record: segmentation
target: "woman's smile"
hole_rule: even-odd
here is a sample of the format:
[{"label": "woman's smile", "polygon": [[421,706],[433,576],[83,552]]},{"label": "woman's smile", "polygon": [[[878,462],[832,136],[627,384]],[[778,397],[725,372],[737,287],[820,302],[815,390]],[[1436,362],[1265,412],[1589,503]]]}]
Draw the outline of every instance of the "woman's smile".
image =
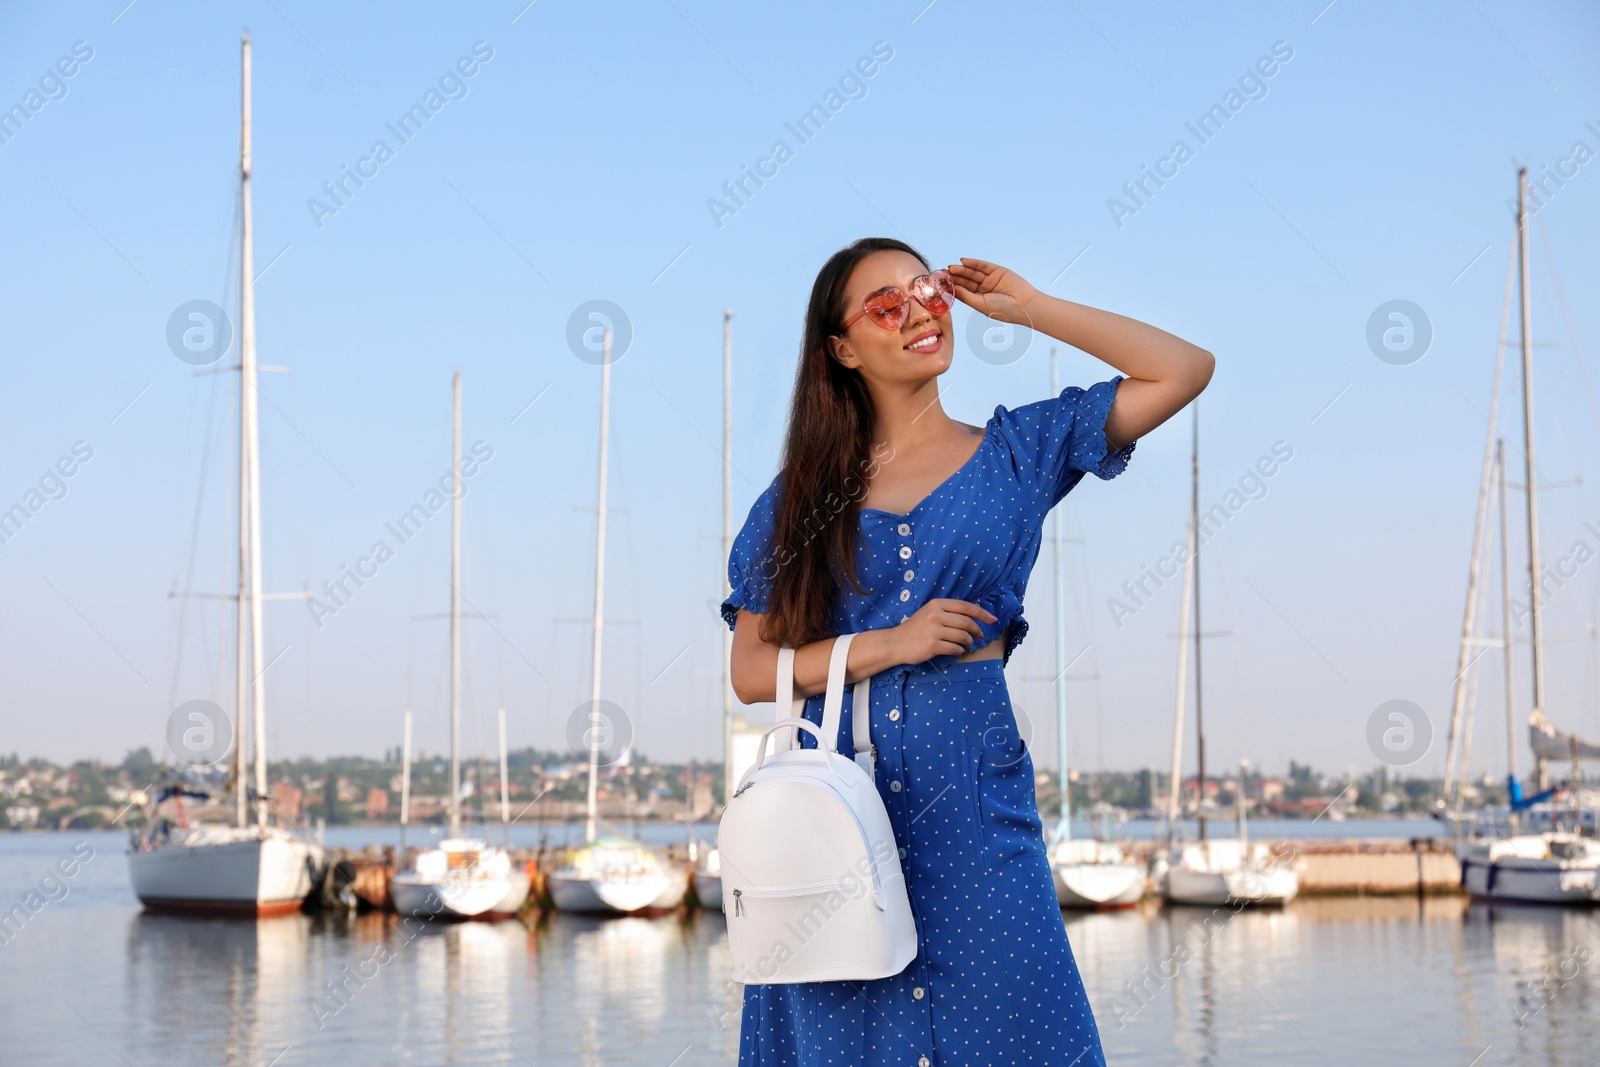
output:
[{"label": "woman's smile", "polygon": [[943,335],[939,329],[929,329],[918,333],[909,343],[903,346],[905,350],[920,354],[926,354],[937,353],[942,349]]}]

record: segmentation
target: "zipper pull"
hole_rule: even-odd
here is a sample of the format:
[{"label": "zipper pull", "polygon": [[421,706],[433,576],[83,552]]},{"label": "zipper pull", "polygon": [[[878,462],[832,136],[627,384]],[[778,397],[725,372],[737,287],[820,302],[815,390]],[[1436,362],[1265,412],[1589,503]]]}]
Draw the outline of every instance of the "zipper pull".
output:
[{"label": "zipper pull", "polygon": [[733,891],[733,896],[735,900],[735,916],[742,914],[742,889],[736,887]]}]

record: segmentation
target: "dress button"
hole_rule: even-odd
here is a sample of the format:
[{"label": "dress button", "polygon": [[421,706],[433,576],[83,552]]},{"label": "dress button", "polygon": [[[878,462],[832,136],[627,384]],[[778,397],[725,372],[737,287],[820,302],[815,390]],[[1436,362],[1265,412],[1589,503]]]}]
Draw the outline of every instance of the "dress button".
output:
[{"label": "dress button", "polygon": [[904,522],[898,525],[898,533],[902,536],[906,536],[910,534],[910,526]]},{"label": "dress button", "polygon": [[909,600],[910,596],[910,591],[904,589],[900,592],[899,597],[900,601],[904,602]]},{"label": "dress button", "polygon": [[892,721],[897,721],[900,717],[900,709],[896,708],[891,710],[889,714],[889,719]]},{"label": "dress button", "polygon": [[905,859],[907,853],[907,849],[903,847],[899,847],[898,852],[899,858]]},{"label": "dress button", "polygon": [[909,546],[902,546],[899,550],[899,555],[901,559],[909,559],[913,553]]},{"label": "dress button", "polygon": [[909,569],[904,572],[903,579],[904,581],[909,582],[913,580],[915,576],[914,571]]},{"label": "dress button", "polygon": [[925,995],[925,991],[924,987],[918,986],[913,988],[913,997],[918,1000],[923,999]]},{"label": "dress button", "polygon": [[918,1067],[931,1067],[931,1062],[927,1056],[923,1056],[919,1058]]},{"label": "dress button", "polygon": [[892,780],[889,784],[890,791],[897,793],[901,791],[902,785],[899,780]]}]

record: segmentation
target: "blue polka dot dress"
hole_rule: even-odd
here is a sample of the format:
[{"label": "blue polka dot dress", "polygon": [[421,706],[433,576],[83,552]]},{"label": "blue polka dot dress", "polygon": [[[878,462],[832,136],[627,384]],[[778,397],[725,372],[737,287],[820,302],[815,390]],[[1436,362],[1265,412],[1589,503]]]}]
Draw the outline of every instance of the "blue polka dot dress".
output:
[{"label": "blue polka dot dress", "polygon": [[[1033,763],[1015,720],[1002,666],[1029,629],[1021,609],[1027,580],[1039,554],[1047,512],[1089,472],[1108,480],[1125,470],[1135,442],[1109,452],[1103,427],[1121,375],[1086,389],[1070,386],[1056,397],[1010,410],[997,406],[975,455],[906,514],[861,508],[856,562],[866,596],[844,584],[831,620],[839,633],[896,626],[931,598],[957,598],[977,603],[997,616],[978,644],[1004,638],[1004,658],[957,663],[955,654],[883,671],[871,679],[871,737],[878,750],[876,784],[888,810],[919,935],[918,955],[900,974],[879,980],[746,985],[741,1020],[739,1067],[979,1067],[1104,1065],[1098,1033],[1057,904],[1035,799]],[[723,617],[733,627],[739,609],[762,613],[778,557],[772,530],[779,478],[757,500],[733,547]],[[851,754],[853,688],[848,686],[836,746]],[[821,726],[823,696],[808,698],[804,717]],[[802,733],[802,747],[815,747],[815,738]]]}]

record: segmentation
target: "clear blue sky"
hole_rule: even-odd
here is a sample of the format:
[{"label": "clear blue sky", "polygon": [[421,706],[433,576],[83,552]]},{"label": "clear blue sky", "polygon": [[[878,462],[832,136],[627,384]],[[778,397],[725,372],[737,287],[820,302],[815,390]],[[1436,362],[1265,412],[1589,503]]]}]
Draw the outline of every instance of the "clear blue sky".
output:
[{"label": "clear blue sky", "polygon": [[[262,436],[267,588],[286,593],[339,576],[448,468],[450,368],[463,369],[466,440],[494,448],[466,496],[465,597],[488,618],[467,623],[466,747],[491,751],[494,708],[508,708],[513,743],[557,747],[588,686],[593,517],[598,371],[567,348],[566,320],[583,301],[606,298],[627,311],[634,342],[615,370],[606,696],[627,709],[649,756],[714,758],[719,746],[720,333],[723,307],[735,309],[737,521],[774,473],[804,301],[814,272],[833,249],[865,233],[902,235],[938,263],[969,254],[1007,264],[1052,293],[1147,320],[1213,350],[1219,368],[1202,402],[1203,502],[1214,503],[1280,441],[1293,454],[1206,548],[1206,627],[1236,632],[1207,645],[1205,691],[1213,761],[1368,769],[1367,716],[1390,698],[1422,704],[1441,731],[1450,695],[1518,161],[1571,173],[1541,211],[1570,307],[1570,333],[1535,231],[1534,315],[1543,472],[1557,484],[1600,468],[1595,402],[1577,356],[1600,354],[1600,160],[1562,164],[1579,141],[1600,152],[1600,11],[1512,2],[1072,5],[714,5],[697,1],[469,6],[107,3],[9,6],[0,15],[0,106],[38,104],[0,146],[6,253],[0,268],[7,387],[0,394],[0,502],[9,508],[81,440],[94,453],[0,550],[0,752],[113,758],[160,740],[176,702],[228,696],[226,604],[167,595],[230,590],[232,390],[227,376],[195,377],[164,340],[172,310],[195,298],[230,305],[241,29],[255,39],[255,178],[260,360],[294,369],[263,380]],[[1171,725],[1177,583],[1118,629],[1106,601],[1180,537],[1187,506],[1188,413],[1140,441],[1133,470],[1109,484],[1088,478],[1068,499],[1071,654],[1074,745],[1087,767],[1165,766]],[[441,516],[318,630],[301,603],[267,607],[273,754],[377,753],[398,742],[402,709],[415,708],[422,747],[444,747],[444,623],[447,548]],[[1600,567],[1584,567],[1549,608],[1550,711],[1561,724],[1600,735],[1595,617]],[[1048,394],[1047,340],[1004,367],[971,357],[961,309],[956,363],[942,384],[947,411],[969,423]],[[1054,762],[1049,554],[1027,599],[1034,630],[1008,671],[1041,767]],[[1394,298],[1422,306],[1434,330],[1427,356],[1405,367],[1379,361],[1364,336],[1373,309]],[[1587,484],[1545,494],[1545,553],[1553,561],[1600,515]],[[1483,673],[1475,767],[1504,766],[1497,655]],[[347,166],[370,174],[333,214],[307,206]],[[445,79],[434,114],[404,143],[387,129]],[[805,144],[787,128],[836,88],[836,112]],[[1203,143],[1187,127],[1233,91],[1237,110]],[[1070,351],[1063,381],[1087,386],[1114,371]],[[771,175],[737,206],[722,191],[747,165]],[[1135,204],[1122,187],[1164,165],[1170,177]],[[1520,395],[1507,388],[1508,429],[1520,436]],[[1417,769],[1439,770],[1443,739]]]}]

